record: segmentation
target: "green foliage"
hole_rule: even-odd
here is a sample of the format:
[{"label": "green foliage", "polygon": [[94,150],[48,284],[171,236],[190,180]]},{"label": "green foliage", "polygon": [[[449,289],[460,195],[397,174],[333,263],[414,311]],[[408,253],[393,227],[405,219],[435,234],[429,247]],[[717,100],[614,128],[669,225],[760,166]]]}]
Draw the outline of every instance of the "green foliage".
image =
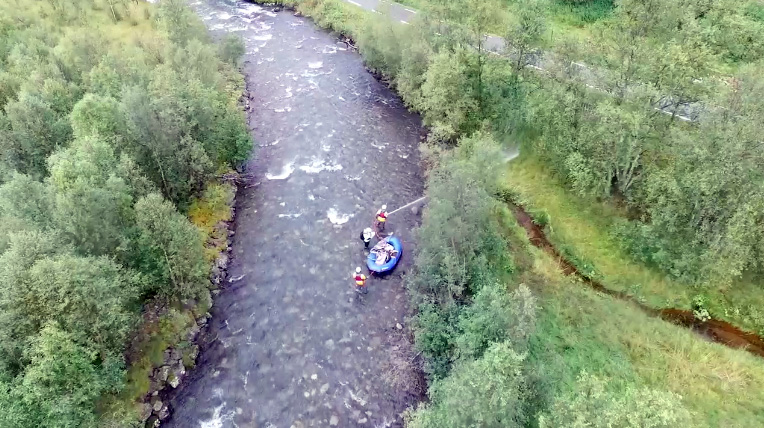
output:
[{"label": "green foliage", "polygon": [[227,35],[219,45],[220,58],[235,67],[240,65],[241,59],[245,52],[245,46],[241,37],[234,35]]},{"label": "green foliage", "polygon": [[137,301],[140,283],[135,273],[125,271],[118,265],[107,258],[85,258],[69,255],[63,255],[53,258],[42,259],[32,265],[28,273],[28,280],[14,285],[26,288],[23,307],[20,311],[27,312],[24,316],[36,325],[44,325],[47,320],[55,320],[61,328],[72,333],[72,337],[79,343],[104,355],[121,349],[128,333],[133,328],[136,318],[133,308]]},{"label": "green foliage", "polygon": [[470,52],[463,48],[453,53],[444,50],[433,56],[430,64],[425,74],[421,89],[422,95],[420,104],[413,106],[423,112],[424,122],[429,126],[433,127],[433,135],[440,140],[452,140],[458,135],[466,135],[476,127],[478,108],[478,97],[470,75],[470,61],[475,59]]},{"label": "green foliage", "polygon": [[579,376],[575,392],[569,396],[556,398],[549,413],[541,416],[539,422],[540,428],[553,427],[577,427],[584,426],[596,428],[602,427],[655,428],[668,428],[691,425],[690,414],[682,405],[681,398],[676,394],[629,386],[626,390],[616,394],[606,391],[606,381],[584,372]]},{"label": "green foliage", "polygon": [[202,24],[183,0],[163,0],[159,5],[157,12],[157,20],[162,28],[167,34],[170,41],[179,46],[183,46],[188,43],[194,40],[205,40],[207,36],[206,30]]},{"label": "green foliage", "polygon": [[497,343],[490,347],[480,359],[456,367],[448,378],[434,383],[430,389],[430,405],[421,405],[414,415],[408,426],[416,428],[465,427],[523,427],[528,418],[524,411],[524,400],[527,388],[523,374],[524,357],[516,352],[508,343]]},{"label": "green foliage", "polygon": [[458,357],[465,360],[480,358],[488,347],[492,344],[508,340],[514,350],[521,351],[526,349],[527,343],[534,331],[537,308],[536,300],[528,288],[522,284],[509,295],[506,289],[498,284],[494,284],[482,288],[476,295],[471,305],[461,312],[459,322],[459,329],[462,333],[456,340],[458,351]]},{"label": "green foliage", "polygon": [[[200,232],[175,207],[186,208],[221,168],[232,167],[247,159],[252,143],[237,101],[243,80],[234,70],[244,50],[240,41],[226,40],[219,48],[211,44],[203,25],[183,1],[163,1],[156,7],[143,2],[54,0],[50,2],[0,2],[0,297],[0,407],[0,427],[94,427],[106,424],[133,425],[136,415],[129,409],[140,395],[129,395],[129,404],[104,410],[104,395],[120,393],[128,380],[132,391],[145,382],[154,360],[135,372],[144,377],[126,376],[124,347],[136,328],[143,300],[154,297],[170,306],[182,299],[198,297],[209,305],[207,269]],[[159,330],[155,348],[178,343],[181,332],[172,326]],[[96,406],[119,420],[105,422],[96,415]],[[190,313],[183,313],[182,326],[188,325]]]},{"label": "green foliage", "polygon": [[4,409],[0,418],[3,426],[42,426],[56,428],[81,427],[98,427],[96,415],[92,411],[96,401],[103,393],[118,391],[122,384],[122,361],[111,356],[99,357],[97,353],[77,344],[76,340],[54,323],[49,323],[42,330],[39,337],[32,342],[28,356],[31,362],[24,375],[10,390],[5,386],[0,393],[0,401]]},{"label": "green foliage", "polygon": [[507,252],[508,245],[496,217],[500,204],[491,196],[497,192],[491,173],[498,173],[500,156],[495,142],[482,136],[476,136],[462,141],[458,150],[443,156],[438,167],[430,172],[427,187],[430,200],[425,212],[422,225],[417,232],[419,250],[415,257],[418,272],[408,281],[411,291],[425,300],[443,304],[462,299],[478,291],[483,285],[491,283],[513,268]]},{"label": "green foliage", "polygon": [[52,155],[49,159],[51,175],[50,180],[56,193],[55,198],[54,222],[57,228],[83,254],[97,255],[116,254],[118,247],[125,238],[125,225],[131,222],[131,207],[133,201],[131,191],[123,179],[115,174],[117,161],[110,146],[102,141],[92,138],[75,141],[68,149]]},{"label": "green foliage", "polygon": [[366,63],[370,68],[387,76],[395,76],[401,66],[402,56],[401,48],[399,38],[399,29],[390,15],[389,11],[383,10],[383,17],[380,19],[369,19],[365,20],[365,27],[359,32],[358,43],[360,52],[363,56]]},{"label": "green foliage", "polygon": [[456,345],[455,340],[458,335],[457,325],[460,309],[455,303],[442,307],[430,303],[419,305],[417,316],[414,321],[415,341],[416,348],[425,356],[425,372],[433,379],[440,379],[445,377],[450,370]]},{"label": "green foliage", "polygon": [[45,161],[48,155],[58,147],[66,144],[72,133],[68,118],[56,113],[48,102],[42,97],[25,92],[21,92],[16,100],[9,102],[5,107],[8,127],[1,135],[0,147],[6,162],[20,172],[42,177],[45,173]]},{"label": "green foliage", "polygon": [[565,21],[573,25],[580,26],[593,23],[608,18],[612,13],[615,6],[613,0],[552,0],[551,9]]},{"label": "green foliage", "polygon": [[157,291],[165,295],[187,298],[198,296],[205,287],[207,272],[201,236],[198,230],[183,216],[177,212],[172,204],[157,194],[151,194],[138,201],[135,205],[136,220],[139,232],[138,243],[141,271],[149,275]]}]

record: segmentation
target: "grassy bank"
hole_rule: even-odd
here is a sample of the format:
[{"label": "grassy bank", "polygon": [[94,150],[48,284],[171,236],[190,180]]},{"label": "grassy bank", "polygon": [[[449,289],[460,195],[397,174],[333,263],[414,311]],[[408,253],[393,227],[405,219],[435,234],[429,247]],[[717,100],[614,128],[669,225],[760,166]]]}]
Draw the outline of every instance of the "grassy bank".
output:
[{"label": "grassy bank", "polygon": [[547,236],[554,245],[584,272],[590,272],[608,288],[630,294],[652,307],[691,309],[699,305],[705,307],[714,318],[726,320],[737,326],[760,334],[764,333],[764,292],[756,281],[737,281],[725,287],[720,287],[713,284],[687,284],[673,280],[663,273],[632,258],[622,246],[614,231],[624,220],[627,213],[610,202],[601,202],[571,195],[554,175],[537,160],[530,156],[521,156],[507,167],[507,183],[522,199],[521,203],[547,223]]},{"label": "grassy bank", "polygon": [[575,391],[576,377],[583,371],[608,379],[607,392],[618,397],[627,385],[634,384],[678,394],[691,416],[692,423],[684,426],[705,427],[749,427],[764,424],[764,394],[758,386],[764,379],[764,365],[759,357],[700,340],[694,333],[646,315],[639,309],[621,301],[594,292],[562,275],[545,253],[534,251],[537,263],[523,278],[539,297],[538,333],[531,342],[529,359],[535,367],[548,396],[571,394]]}]

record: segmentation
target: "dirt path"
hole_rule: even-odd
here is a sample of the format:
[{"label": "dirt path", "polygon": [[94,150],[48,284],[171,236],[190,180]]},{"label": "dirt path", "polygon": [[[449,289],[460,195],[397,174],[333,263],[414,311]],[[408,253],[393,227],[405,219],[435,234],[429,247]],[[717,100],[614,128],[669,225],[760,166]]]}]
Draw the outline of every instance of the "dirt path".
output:
[{"label": "dirt path", "polygon": [[361,298],[353,290],[350,271],[363,264],[365,254],[358,233],[370,224],[375,209],[382,203],[393,209],[421,196],[423,179],[418,162],[419,118],[407,112],[395,95],[366,72],[359,56],[308,20],[245,3],[212,0],[193,4],[212,31],[240,34],[246,43],[245,70],[252,109],[248,119],[259,148],[247,168],[259,184],[242,190],[237,201],[237,222],[228,283],[213,305],[211,326],[196,368],[171,399],[172,427],[217,427],[401,426],[399,414],[421,395],[421,383],[406,334],[407,300],[400,276],[410,268],[417,214],[407,209],[392,215],[387,228],[401,237],[406,253],[393,275],[369,281],[369,294]]}]

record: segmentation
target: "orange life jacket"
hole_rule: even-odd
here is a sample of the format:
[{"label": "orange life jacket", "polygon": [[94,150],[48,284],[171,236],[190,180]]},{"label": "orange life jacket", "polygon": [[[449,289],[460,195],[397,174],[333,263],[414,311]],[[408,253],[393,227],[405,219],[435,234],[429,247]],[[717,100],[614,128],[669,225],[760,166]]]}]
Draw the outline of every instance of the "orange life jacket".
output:
[{"label": "orange life jacket", "polygon": [[354,278],[358,286],[362,286],[365,284],[366,276],[362,274],[356,274]]},{"label": "orange life jacket", "polygon": [[380,210],[377,214],[377,221],[380,222],[385,222],[387,213],[383,211]]}]

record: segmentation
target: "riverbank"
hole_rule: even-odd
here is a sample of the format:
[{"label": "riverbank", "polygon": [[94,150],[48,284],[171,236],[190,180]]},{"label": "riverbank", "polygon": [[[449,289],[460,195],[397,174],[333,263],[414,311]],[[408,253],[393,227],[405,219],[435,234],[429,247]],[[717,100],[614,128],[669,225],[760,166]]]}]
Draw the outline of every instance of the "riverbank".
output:
[{"label": "riverbank", "polygon": [[131,424],[138,423],[142,426],[157,426],[168,419],[172,413],[168,403],[168,395],[184,381],[189,370],[193,370],[200,351],[198,342],[200,334],[205,334],[215,296],[220,293],[221,286],[225,282],[235,215],[234,203],[239,175],[229,170],[218,180],[209,183],[204,192],[191,203],[188,216],[192,224],[197,227],[205,248],[205,257],[209,265],[209,290],[201,299],[188,301],[184,304],[172,303],[159,298],[146,303],[141,314],[141,321],[126,352],[127,372],[125,389],[119,395],[103,397],[100,410],[104,424]]}]

